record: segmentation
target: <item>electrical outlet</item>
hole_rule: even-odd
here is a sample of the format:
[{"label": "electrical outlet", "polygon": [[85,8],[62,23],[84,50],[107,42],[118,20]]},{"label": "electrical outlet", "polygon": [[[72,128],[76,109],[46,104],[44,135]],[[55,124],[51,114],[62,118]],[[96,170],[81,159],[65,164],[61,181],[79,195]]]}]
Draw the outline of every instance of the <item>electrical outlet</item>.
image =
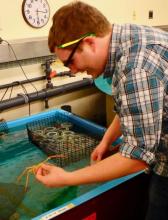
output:
[{"label": "electrical outlet", "polygon": [[153,11],[151,10],[149,10],[148,17],[149,19],[153,19]]}]

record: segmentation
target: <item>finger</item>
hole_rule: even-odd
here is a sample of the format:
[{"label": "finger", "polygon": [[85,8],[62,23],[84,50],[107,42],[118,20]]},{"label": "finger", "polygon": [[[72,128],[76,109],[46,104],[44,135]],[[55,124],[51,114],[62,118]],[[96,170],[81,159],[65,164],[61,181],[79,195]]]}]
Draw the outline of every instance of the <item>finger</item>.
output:
[{"label": "finger", "polygon": [[44,173],[43,169],[39,168],[36,174],[36,176],[35,176],[38,181],[44,184],[45,180],[45,176],[44,178],[45,175],[43,175],[43,171]]},{"label": "finger", "polygon": [[93,160],[93,159],[90,160],[90,164],[93,165],[98,162],[102,160],[102,155],[100,153],[99,155],[95,155],[97,156],[96,159]]},{"label": "finger", "polygon": [[50,171],[53,167],[53,165],[44,163],[43,162],[40,166],[40,168],[45,169],[43,170]]},{"label": "finger", "polygon": [[96,159],[97,161],[97,155],[96,151],[93,151],[92,155],[91,153],[91,160],[95,161]]},{"label": "finger", "polygon": [[97,162],[100,161],[101,161],[102,157],[102,155],[100,154],[98,154],[96,162],[97,160]]},{"label": "finger", "polygon": [[42,176],[43,174],[43,170],[40,166],[36,171],[36,176],[39,175],[37,176]]},{"label": "finger", "polygon": [[41,180],[42,178],[50,173],[52,168],[53,168],[53,165],[43,163],[43,164],[40,165],[36,171],[36,177]]}]

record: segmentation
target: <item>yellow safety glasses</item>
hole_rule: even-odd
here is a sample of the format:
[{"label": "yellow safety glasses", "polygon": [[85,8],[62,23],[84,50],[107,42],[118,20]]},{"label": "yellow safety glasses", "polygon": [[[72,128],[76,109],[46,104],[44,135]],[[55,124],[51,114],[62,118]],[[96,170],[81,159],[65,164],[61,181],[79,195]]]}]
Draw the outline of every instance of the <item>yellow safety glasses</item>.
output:
[{"label": "yellow safety glasses", "polygon": [[83,39],[89,36],[97,36],[93,33],[89,33],[82,35],[80,38],[73,41],[68,42],[59,46],[56,47],[59,48],[65,48],[74,44],[76,44],[76,45],[73,49],[68,58],[66,61],[63,61],[64,66],[68,67],[72,62],[72,58],[77,49],[79,45]]},{"label": "yellow safety glasses", "polygon": [[65,43],[61,45],[57,46],[57,48],[64,48],[72,45],[77,43],[83,39],[89,36],[96,36],[95,33],[87,33],[85,34],[84,34],[79,38],[75,40]]}]

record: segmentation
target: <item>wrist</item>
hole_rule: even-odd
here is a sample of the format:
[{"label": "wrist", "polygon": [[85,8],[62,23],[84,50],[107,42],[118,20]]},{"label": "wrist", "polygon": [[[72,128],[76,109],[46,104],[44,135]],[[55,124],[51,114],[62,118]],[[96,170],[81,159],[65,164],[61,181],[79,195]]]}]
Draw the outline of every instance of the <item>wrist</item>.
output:
[{"label": "wrist", "polygon": [[111,144],[108,140],[104,139],[102,139],[101,144],[102,145],[103,145],[105,149],[108,149]]}]

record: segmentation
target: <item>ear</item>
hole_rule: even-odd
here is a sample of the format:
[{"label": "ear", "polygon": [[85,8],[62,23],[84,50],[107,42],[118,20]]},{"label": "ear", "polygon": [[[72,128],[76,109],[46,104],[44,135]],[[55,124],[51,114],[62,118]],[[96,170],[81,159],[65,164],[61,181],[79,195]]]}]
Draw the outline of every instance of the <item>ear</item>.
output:
[{"label": "ear", "polygon": [[83,39],[83,43],[88,45],[90,48],[91,46],[91,48],[94,52],[96,48],[96,37],[94,37],[90,36],[92,37],[87,37]]}]

